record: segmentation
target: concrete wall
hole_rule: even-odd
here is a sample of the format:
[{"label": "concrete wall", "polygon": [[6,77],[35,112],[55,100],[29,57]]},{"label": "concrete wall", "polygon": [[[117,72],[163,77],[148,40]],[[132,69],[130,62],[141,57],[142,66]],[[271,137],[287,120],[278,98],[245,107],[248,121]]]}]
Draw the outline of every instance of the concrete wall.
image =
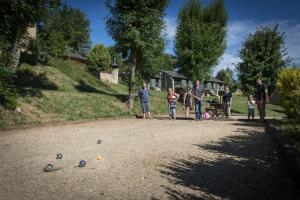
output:
[{"label": "concrete wall", "polygon": [[118,68],[116,68],[112,70],[112,73],[108,73],[100,72],[99,74],[101,82],[102,81],[104,81],[115,84],[118,84]]},{"label": "concrete wall", "polygon": [[113,78],[112,74],[108,73],[100,72],[100,80],[103,81],[110,82],[108,83],[113,83]]},{"label": "concrete wall", "polygon": [[112,83],[117,84],[118,84],[118,77],[119,79],[118,72],[118,68],[114,68],[112,71],[112,80],[113,78]]}]

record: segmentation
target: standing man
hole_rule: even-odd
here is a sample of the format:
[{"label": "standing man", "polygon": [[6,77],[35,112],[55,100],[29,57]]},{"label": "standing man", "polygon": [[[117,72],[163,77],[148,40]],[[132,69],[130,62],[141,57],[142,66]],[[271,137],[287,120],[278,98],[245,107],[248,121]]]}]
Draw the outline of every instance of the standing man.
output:
[{"label": "standing man", "polygon": [[266,113],[265,108],[267,103],[269,102],[268,97],[268,89],[266,84],[262,83],[262,80],[259,78],[257,78],[256,83],[256,98],[257,108],[259,113],[260,121],[263,121],[265,119]]},{"label": "standing man", "polygon": [[205,93],[204,89],[202,85],[200,85],[200,80],[196,80],[195,85],[192,91],[192,95],[194,99],[195,105],[195,109],[196,121],[198,121],[202,119],[202,113],[201,109],[202,105],[202,101]]},{"label": "standing man", "polygon": [[139,92],[141,106],[143,114],[143,119],[146,119],[146,114],[150,120],[151,119],[150,108],[150,91],[146,82],[143,82],[143,85]]}]

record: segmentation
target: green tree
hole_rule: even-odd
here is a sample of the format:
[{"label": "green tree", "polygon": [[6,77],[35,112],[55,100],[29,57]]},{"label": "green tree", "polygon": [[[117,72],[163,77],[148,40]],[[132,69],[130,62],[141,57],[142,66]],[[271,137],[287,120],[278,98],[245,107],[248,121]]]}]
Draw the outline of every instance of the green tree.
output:
[{"label": "green tree", "polygon": [[159,57],[158,62],[158,66],[159,66],[158,70],[173,70],[175,66],[176,62],[176,61],[175,57],[169,54],[165,53],[164,53],[160,56]]},{"label": "green tree", "polygon": [[100,44],[97,45],[91,49],[87,55],[88,62],[89,68],[90,69],[93,71],[97,71],[97,72],[101,70],[108,71],[110,68],[112,59],[108,50],[104,45]]},{"label": "green tree", "polygon": [[178,24],[176,32],[176,43],[175,45],[179,68],[187,77],[194,79],[204,79],[211,73],[214,66],[216,66],[220,57],[224,52],[226,45],[225,40],[226,34],[227,14],[223,0],[214,0],[211,4],[206,7],[202,6],[199,0],[191,0],[183,6],[179,11]]},{"label": "green tree", "polygon": [[273,89],[278,76],[278,72],[283,68],[289,63],[289,59],[284,59],[287,54],[285,46],[285,34],[280,32],[277,25],[273,26],[258,27],[254,34],[250,34],[244,43],[242,48],[240,52],[240,56],[242,61],[237,67],[239,79],[241,83],[241,88],[244,93],[249,94],[253,94],[255,91],[255,79],[259,76],[266,83],[270,86],[269,91]]},{"label": "green tree", "polygon": [[113,4],[111,0],[105,3],[110,11],[110,15],[107,19],[106,23],[108,32],[116,42],[116,46],[121,51],[124,58],[131,64],[130,71],[129,107],[131,111],[134,107],[134,101],[136,96],[137,86],[136,81],[137,77],[145,78],[154,72],[157,67],[155,64],[157,61],[157,56],[162,54],[164,46],[164,39],[161,33],[164,27],[164,22],[163,18],[165,9],[168,3],[168,0],[117,0]]},{"label": "green tree", "polygon": [[[90,46],[90,25],[89,21],[84,13],[78,9],[74,9],[66,4],[62,5],[58,4],[52,6],[48,6],[45,13],[42,18],[38,24],[37,38],[39,46],[40,54],[46,57],[52,56],[57,57],[62,55],[66,48],[71,51],[77,53],[82,53],[86,52],[86,48]],[[57,42],[53,39],[58,38]]]},{"label": "green tree", "polygon": [[231,69],[227,67],[226,69],[222,69],[217,73],[216,78],[226,83],[227,86],[229,87],[231,91],[235,91],[236,89],[236,84],[233,78],[233,70],[231,70]]},{"label": "green tree", "polygon": [[44,8],[48,1],[46,0],[2,0],[0,3],[0,14],[1,18],[0,23],[0,66],[11,66],[15,69],[19,62],[20,49],[22,40],[26,36],[27,30],[30,25],[35,24],[43,12]]}]

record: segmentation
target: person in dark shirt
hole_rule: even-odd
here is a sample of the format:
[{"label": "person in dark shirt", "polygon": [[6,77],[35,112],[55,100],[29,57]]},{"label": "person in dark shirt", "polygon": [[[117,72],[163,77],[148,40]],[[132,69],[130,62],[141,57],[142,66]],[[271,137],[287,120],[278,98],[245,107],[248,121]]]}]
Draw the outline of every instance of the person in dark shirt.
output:
[{"label": "person in dark shirt", "polygon": [[204,97],[205,92],[203,86],[200,85],[200,80],[196,80],[195,85],[192,91],[192,95],[194,99],[195,107],[196,122],[197,121],[198,121],[202,119],[202,113],[201,109],[202,105],[202,101]]},{"label": "person in dark shirt", "polygon": [[190,88],[187,88],[186,92],[184,94],[183,102],[185,106],[186,109],[185,118],[188,118],[189,117],[189,113],[192,108],[193,100],[192,92]]},{"label": "person in dark shirt", "polygon": [[143,119],[145,119],[147,114],[149,119],[151,119],[150,108],[150,91],[146,82],[145,83],[144,81],[143,86],[140,90],[139,93],[141,106],[143,114]]},{"label": "person in dark shirt", "polygon": [[268,99],[268,89],[266,83],[265,85],[259,77],[256,81],[256,99],[257,107],[259,114],[260,119],[262,122],[265,118],[266,114],[265,107],[269,100]]},{"label": "person in dark shirt", "polygon": [[227,85],[225,88],[225,92],[222,99],[223,100],[222,103],[223,101],[224,111],[224,116],[227,118],[231,117],[230,116],[231,111],[232,99],[232,94],[229,90],[229,88]]}]

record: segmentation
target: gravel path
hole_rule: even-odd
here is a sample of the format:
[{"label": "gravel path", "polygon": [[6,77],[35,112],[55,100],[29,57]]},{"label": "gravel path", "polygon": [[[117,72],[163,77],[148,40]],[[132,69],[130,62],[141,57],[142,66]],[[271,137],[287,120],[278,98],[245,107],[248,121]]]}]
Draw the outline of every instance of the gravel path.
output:
[{"label": "gravel path", "polygon": [[[12,131],[0,132],[0,199],[10,200],[27,199],[159,199],[247,199],[251,200],[264,199],[296,199],[292,183],[289,179],[283,163],[268,135],[264,134],[264,128],[258,124],[239,121],[205,121],[199,122],[183,120],[172,121],[165,119],[158,120],[123,119],[119,120],[103,120],[76,124],[60,125]],[[48,162],[60,167],[59,171],[48,173],[43,172],[43,168]],[[76,167],[81,159],[86,160],[87,164],[84,168]],[[63,153],[63,160],[55,160],[56,153]],[[96,160],[97,155],[102,156],[102,160]],[[104,140],[101,144],[97,144],[98,139]]]}]

